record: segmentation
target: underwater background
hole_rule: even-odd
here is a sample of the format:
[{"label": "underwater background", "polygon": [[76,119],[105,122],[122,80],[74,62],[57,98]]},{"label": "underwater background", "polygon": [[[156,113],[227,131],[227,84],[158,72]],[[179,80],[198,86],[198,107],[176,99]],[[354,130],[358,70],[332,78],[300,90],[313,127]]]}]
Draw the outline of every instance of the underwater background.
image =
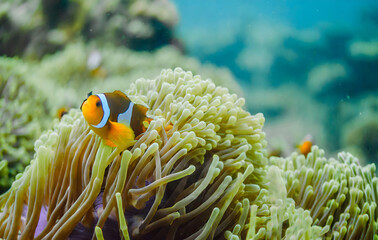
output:
[{"label": "underwater background", "polygon": [[184,43],[187,53],[205,63],[211,63],[229,69],[242,87],[244,96],[247,100],[247,107],[250,112],[262,112],[266,118],[265,129],[271,150],[280,150],[287,155],[308,134],[312,135],[314,142],[329,152],[336,152],[342,149],[353,153],[366,163],[371,162],[378,162],[378,44],[378,3],[372,0],[362,1],[298,1],[294,0],[284,1],[209,1],[193,0],[190,5],[183,1],[175,1],[181,18],[177,28],[178,35]]},{"label": "underwater background", "polygon": [[[97,153],[111,152],[94,142],[95,137],[86,132],[81,114],[78,109],[89,92],[100,93],[119,89],[128,91],[157,114],[169,114],[158,107],[149,91],[163,92],[160,85],[172,85],[169,89],[177,89],[185,78],[187,87],[196,93],[200,84],[202,93],[209,93],[208,79],[229,90],[220,90],[211,97],[222,99],[227,109],[232,101],[232,113],[237,113],[241,126],[246,123],[242,116],[248,111],[252,116],[248,124],[256,129],[247,137],[229,126],[231,120],[217,128],[205,115],[206,129],[218,136],[204,137],[193,130],[200,138],[182,148],[204,153],[199,157],[193,153],[197,169],[188,181],[198,187],[202,181],[197,179],[213,166],[213,181],[221,173],[217,183],[230,181],[227,189],[240,180],[240,174],[244,174],[240,190],[229,203],[231,207],[211,205],[186,228],[175,225],[184,234],[179,236],[167,229],[172,236],[188,237],[211,236],[223,231],[219,238],[235,239],[253,235],[254,239],[290,236],[301,238],[301,229],[314,236],[353,239],[358,235],[377,239],[378,231],[376,202],[378,198],[378,181],[375,176],[378,159],[378,4],[375,0],[356,1],[303,1],[297,0],[275,1],[251,1],[113,0],[19,0],[0,2],[0,194],[0,205],[3,210],[0,220],[0,236],[11,239],[18,233],[10,231],[12,220],[32,217],[31,210],[16,204],[17,187],[26,197],[29,184],[40,181],[36,169],[62,161],[43,154],[41,148],[58,153],[58,146],[74,147],[68,144],[88,137],[86,144]],[[164,223],[160,233],[165,231],[167,223],[145,211],[131,213],[153,222],[149,225],[127,217],[130,236],[152,237],[142,231],[143,227]],[[87,212],[72,232],[82,234],[94,214]],[[36,237],[43,228],[38,221],[31,227],[25,227],[24,236],[28,236],[34,228]],[[314,147],[309,155],[299,150],[304,141],[310,141]],[[80,197],[77,189],[65,204],[65,211]],[[172,217],[168,203],[176,203],[173,197],[159,213]],[[61,222],[46,235],[51,237],[60,232]],[[184,193],[190,192],[185,179],[178,181]],[[214,191],[209,182],[203,195],[209,197]],[[235,217],[236,226],[231,219],[223,222],[221,213]],[[191,227],[199,219],[206,219],[202,228]],[[134,206],[123,194],[123,207]],[[34,206],[39,215],[44,216],[42,204]],[[59,135],[67,129],[82,135]],[[238,163],[229,163],[223,155],[235,157]],[[203,203],[187,203],[188,211]],[[273,188],[271,184],[287,188],[285,193]],[[130,181],[125,189],[138,192]],[[178,103],[185,98],[185,94],[175,96]],[[220,106],[217,113],[229,119]],[[176,188],[174,183],[166,183],[168,190]],[[114,157],[114,164],[121,164],[121,157]],[[265,174],[282,175],[269,180]],[[85,233],[90,240],[95,228]],[[64,210],[61,217],[71,219]],[[180,167],[192,170],[188,163]],[[354,212],[347,202],[359,209]],[[180,139],[185,143],[187,135],[182,135]],[[45,171],[46,178],[55,173]],[[294,221],[298,218],[307,220],[300,223]],[[203,141],[206,147],[197,150]],[[104,231],[105,238],[113,235]],[[316,174],[327,177],[315,179]],[[211,229],[212,224],[223,227]],[[218,202],[227,201],[225,196]],[[134,166],[130,165],[128,176]],[[192,110],[195,116],[202,115]]]}]

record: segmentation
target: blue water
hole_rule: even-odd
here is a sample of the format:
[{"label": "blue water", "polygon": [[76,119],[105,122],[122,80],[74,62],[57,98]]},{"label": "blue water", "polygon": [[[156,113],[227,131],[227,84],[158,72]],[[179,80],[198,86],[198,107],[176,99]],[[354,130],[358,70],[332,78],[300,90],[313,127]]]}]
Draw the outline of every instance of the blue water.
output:
[{"label": "blue water", "polygon": [[194,0],[190,1],[174,0],[181,20],[176,29],[176,34],[183,43],[187,54],[198,59],[203,63],[210,63],[220,67],[228,68],[242,87],[246,98],[246,107],[251,113],[262,112],[266,118],[265,130],[271,149],[281,148],[292,152],[304,136],[312,135],[315,143],[329,152],[335,152],[343,150],[350,151],[365,162],[378,162],[378,65],[378,0],[357,1],[347,0],[341,1],[317,0],[236,1]]},{"label": "blue water", "polygon": [[310,0],[279,0],[271,1],[267,0],[263,1],[256,0],[246,1],[241,1],[191,0],[190,2],[182,0],[174,0],[180,15],[179,32],[186,32],[188,29],[201,27],[202,28],[227,27],[229,23],[241,21],[246,21],[259,19],[263,19],[280,22],[285,22],[298,29],[310,28],[322,23],[327,24],[349,26],[358,26],[361,22],[361,10],[369,9],[371,6],[377,7],[377,0],[364,0],[360,1],[350,0],[320,0],[316,1]]}]

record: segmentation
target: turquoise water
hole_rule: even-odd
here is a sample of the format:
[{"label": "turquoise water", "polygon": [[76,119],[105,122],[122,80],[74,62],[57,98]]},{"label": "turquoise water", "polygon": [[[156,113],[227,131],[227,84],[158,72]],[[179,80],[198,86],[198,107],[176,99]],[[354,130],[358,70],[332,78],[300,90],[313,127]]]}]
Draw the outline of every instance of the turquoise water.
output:
[{"label": "turquoise water", "polygon": [[180,21],[176,30],[178,36],[184,44],[187,53],[205,63],[209,63],[229,69],[242,86],[248,109],[252,112],[263,112],[266,118],[265,132],[267,132],[271,150],[284,149],[293,150],[307,135],[311,135],[314,142],[331,152],[348,150],[367,162],[378,162],[378,124],[378,3],[374,1],[247,1],[193,1],[189,4],[185,1],[175,1],[180,17]]},{"label": "turquoise water", "polygon": [[378,6],[375,0],[353,1],[329,1],[325,0],[315,1],[308,0],[302,1],[298,0],[276,1],[260,1],[256,0],[250,1],[222,1],[208,0],[210,1],[192,0],[189,5],[186,1],[174,0],[180,15],[179,31],[186,32],[192,28],[210,28],[222,26],[226,27],[228,23],[244,21],[248,22],[255,19],[262,19],[271,21],[284,22],[298,29],[304,29],[316,26],[320,23],[326,23],[335,25],[350,26],[357,27],[363,23],[361,16],[361,11],[365,11]]}]

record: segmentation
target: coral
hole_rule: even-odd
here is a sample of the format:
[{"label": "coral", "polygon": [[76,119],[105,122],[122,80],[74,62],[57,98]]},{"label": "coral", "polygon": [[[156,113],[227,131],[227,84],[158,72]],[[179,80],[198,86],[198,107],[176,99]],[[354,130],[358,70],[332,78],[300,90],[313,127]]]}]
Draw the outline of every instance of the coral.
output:
[{"label": "coral", "polygon": [[371,41],[362,41],[354,40],[349,46],[349,52],[351,56],[357,58],[376,59],[378,56],[378,40],[374,39],[369,40]]},{"label": "coral", "polygon": [[26,82],[25,76],[28,69],[28,65],[19,60],[2,57],[0,60],[0,149],[0,159],[4,161],[0,162],[1,171],[0,191],[2,192],[8,188],[13,180],[17,172],[22,172],[24,168],[30,161],[34,152],[33,143],[39,136],[43,130],[50,127],[51,118],[48,110],[45,106],[46,98],[35,88]]},{"label": "coral", "polygon": [[337,159],[331,158],[327,160],[324,156],[324,151],[315,146],[306,158],[302,155],[294,153],[289,157],[285,158],[279,158],[273,157],[269,159],[272,165],[278,166],[285,181],[287,196],[294,199],[296,206],[310,211],[310,215],[313,220],[315,225],[322,227],[326,231],[324,237],[328,239],[376,239],[378,226],[378,211],[377,207],[378,191],[378,179],[375,175],[375,165],[373,164],[362,167],[359,163],[358,159],[347,153],[343,152],[339,153]]},{"label": "coral", "polygon": [[272,23],[256,22],[248,26],[249,30],[245,32],[245,36],[243,36],[245,43],[245,45],[238,55],[236,61],[240,68],[248,69],[258,79],[252,79],[249,81],[268,81],[267,75],[271,69],[278,54],[284,54],[284,49],[281,49],[285,38],[293,31],[291,28],[286,26],[281,23]]},{"label": "coral", "polygon": [[94,2],[89,0],[80,1],[72,0],[56,0],[52,1],[40,0],[27,1],[23,0],[15,2],[1,1],[0,6],[0,55],[19,56],[30,58],[40,58],[46,54],[55,52],[69,43],[82,39],[90,43],[94,38],[98,42],[111,42],[116,45],[120,45],[137,50],[153,50],[174,42],[173,29],[177,21],[177,15],[176,10],[172,3],[168,0],[120,1],[121,0],[108,1],[102,0]]},{"label": "coral", "polygon": [[126,46],[131,49],[138,50],[154,50],[165,45],[174,44],[173,28],[176,24],[178,20],[177,11],[173,4],[168,0],[160,0],[122,1],[118,0],[110,2],[105,0],[101,0],[96,4],[91,5],[83,34],[86,40],[96,39],[96,41],[104,43],[110,42],[120,46]]},{"label": "coral", "polygon": [[340,86],[343,80],[347,79],[347,67],[340,63],[323,63],[320,65],[316,66],[311,70],[309,71],[308,75],[307,84],[309,89],[312,93],[317,94],[323,93],[325,95],[330,94],[330,92],[335,91],[331,88],[335,88]]},{"label": "coral", "polygon": [[[118,149],[113,149],[103,144],[100,138],[90,131],[79,110],[73,109],[58,122],[53,129],[43,134],[35,144],[36,155],[21,177],[14,182],[10,191],[0,197],[1,212],[0,217],[0,236],[10,239],[16,238],[20,230],[21,237],[29,238],[34,235],[38,240],[43,237],[61,239],[82,229],[92,230],[90,238],[94,232],[92,223],[96,224],[96,233],[100,239],[110,221],[124,221],[121,213],[125,210],[128,230],[131,237],[160,238],[167,235],[173,238],[211,238],[219,236],[228,229],[233,229],[232,234],[239,236],[247,235],[247,225],[250,202],[257,197],[260,189],[265,187],[264,168],[267,162],[264,149],[266,145],[262,128],[264,121],[262,114],[252,115],[242,109],[245,100],[227,92],[226,88],[216,87],[212,81],[202,79],[178,68],[174,70],[163,70],[155,80],[138,79],[126,92],[133,101],[149,107],[148,115],[154,118],[146,132],[138,140],[132,148],[121,153]],[[122,222],[121,230],[125,237],[128,231]],[[163,130],[170,124],[174,126],[168,131]],[[119,213],[111,212],[116,207]]]},{"label": "coral", "polygon": [[84,9],[82,4],[76,1],[44,1],[42,0],[28,1],[21,0],[16,2],[0,2],[0,13],[0,37],[1,41],[0,50],[0,55],[15,56],[24,56],[32,58],[38,58],[47,53],[55,52],[64,44],[69,40],[71,40],[77,31],[81,29],[83,25],[83,19],[79,17]]},{"label": "coral", "polygon": [[178,20],[178,16],[177,11],[174,5],[168,0],[143,0],[141,1],[133,1],[129,9],[130,15],[134,17],[141,16],[147,18],[154,18],[165,24],[167,26],[173,27],[177,24]]}]

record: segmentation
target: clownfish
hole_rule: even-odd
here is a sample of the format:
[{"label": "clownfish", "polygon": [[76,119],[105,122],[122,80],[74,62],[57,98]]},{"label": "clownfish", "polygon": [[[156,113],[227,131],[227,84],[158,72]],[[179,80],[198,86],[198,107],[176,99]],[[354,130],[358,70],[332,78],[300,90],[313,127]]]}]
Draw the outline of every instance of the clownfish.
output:
[{"label": "clownfish", "polygon": [[126,149],[135,143],[134,139],[146,131],[146,129],[152,119],[147,117],[146,113],[148,108],[139,104],[135,104],[122,92],[117,90],[111,93],[104,93],[93,95],[91,91],[82,103],[81,108],[84,117],[92,130],[103,139],[104,139],[106,144],[112,147],[119,147]]},{"label": "clownfish", "polygon": [[61,118],[68,113],[68,109],[66,107],[62,107],[58,109],[56,115],[56,117],[60,118],[59,119],[59,120],[63,119]]},{"label": "clownfish", "polygon": [[313,137],[310,135],[306,135],[302,141],[302,143],[298,145],[297,144],[298,151],[306,157],[308,157],[307,156],[309,152],[310,154],[313,143]]}]

